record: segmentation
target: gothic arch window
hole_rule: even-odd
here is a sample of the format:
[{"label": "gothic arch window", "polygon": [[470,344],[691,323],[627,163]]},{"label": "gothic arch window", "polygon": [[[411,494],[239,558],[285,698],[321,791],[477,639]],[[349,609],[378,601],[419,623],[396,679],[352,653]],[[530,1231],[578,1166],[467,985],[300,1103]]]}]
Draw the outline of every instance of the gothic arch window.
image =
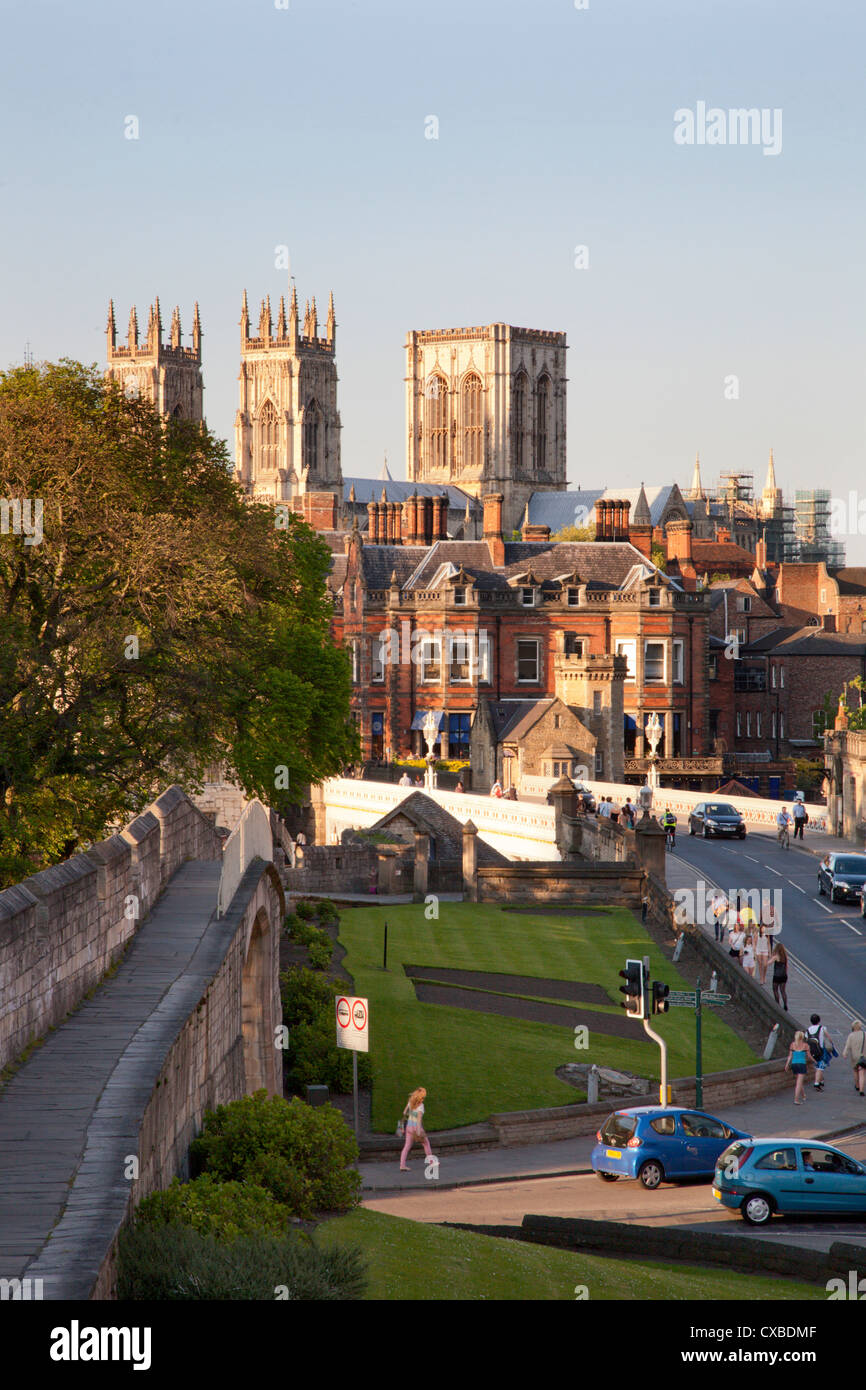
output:
[{"label": "gothic arch window", "polygon": [[525,372],[521,371],[515,376],[513,398],[512,427],[512,442],[514,472],[517,476],[522,472],[524,465],[524,446],[527,416],[528,380]]},{"label": "gothic arch window", "polygon": [[277,471],[278,463],[278,419],[276,410],[272,402],[267,398],[258,413],[258,420],[260,463],[260,471],[265,472]]},{"label": "gothic arch window", "polygon": [[317,473],[319,465],[323,431],[322,424],[322,414],[317,401],[313,397],[307,405],[304,414],[304,467],[312,473]]},{"label": "gothic arch window", "polygon": [[444,471],[447,467],[448,457],[448,396],[447,383],[443,375],[435,374],[429,379],[425,390],[426,406],[425,410],[426,428],[426,459],[427,469]]},{"label": "gothic arch window", "polygon": [[462,421],[463,439],[462,460],[464,469],[474,468],[480,471],[482,460],[483,428],[482,383],[477,374],[473,373],[465,378],[462,388]]},{"label": "gothic arch window", "polygon": [[535,433],[534,462],[536,474],[543,472],[549,467],[549,442],[548,438],[550,397],[550,378],[544,373],[538,380],[535,392]]},{"label": "gothic arch window", "polygon": [[179,401],[175,406],[172,412],[172,419],[183,419],[183,409]]}]

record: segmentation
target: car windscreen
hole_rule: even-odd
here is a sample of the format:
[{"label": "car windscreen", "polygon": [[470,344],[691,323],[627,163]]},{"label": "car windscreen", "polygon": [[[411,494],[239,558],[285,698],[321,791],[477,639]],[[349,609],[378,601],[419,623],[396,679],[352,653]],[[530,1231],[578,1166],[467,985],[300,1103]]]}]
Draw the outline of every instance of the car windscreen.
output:
[{"label": "car windscreen", "polygon": [[866,856],[861,856],[841,856],[835,860],[834,867],[834,873],[842,875],[849,874],[866,876]]},{"label": "car windscreen", "polygon": [[636,1116],[621,1112],[615,1112],[608,1117],[600,1131],[603,1139],[606,1143],[620,1146],[625,1145],[634,1133],[637,1122]]},{"label": "car windscreen", "polygon": [[707,806],[706,811],[709,816],[723,816],[736,818],[739,814],[734,807],[727,804],[713,804]]}]

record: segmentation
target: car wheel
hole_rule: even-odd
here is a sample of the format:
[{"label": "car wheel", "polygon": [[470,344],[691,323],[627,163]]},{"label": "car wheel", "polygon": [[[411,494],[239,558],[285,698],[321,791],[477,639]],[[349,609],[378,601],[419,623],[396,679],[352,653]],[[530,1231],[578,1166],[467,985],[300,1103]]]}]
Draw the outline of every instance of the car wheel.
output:
[{"label": "car wheel", "polygon": [[597,1171],[598,1178],[606,1182],[614,1182],[618,1180],[619,1175],[601,1171]]},{"label": "car wheel", "polygon": [[648,1160],[641,1167],[638,1173],[639,1180],[647,1190],[654,1190],[660,1186],[664,1179],[664,1173],[661,1164],[655,1160]]},{"label": "car wheel", "polygon": [[755,1193],[744,1198],[740,1208],[744,1220],[749,1224],[757,1226],[766,1224],[772,1218],[774,1207],[771,1198],[761,1193]]},{"label": "car wheel", "polygon": [[823,884],[820,878],[818,880],[818,892],[819,896],[824,896],[824,889]]},{"label": "car wheel", "polygon": [[708,827],[704,826],[703,829],[703,838],[707,839],[710,838]]},{"label": "car wheel", "polygon": [[835,887],[832,887],[830,894],[830,900],[834,905],[837,901],[837,893]]},{"label": "car wheel", "polygon": [[746,836],[746,832],[744,828],[738,832],[738,838],[744,840]]},{"label": "car wheel", "polygon": [[695,836],[695,830],[693,825],[690,820],[689,825],[689,836]]}]

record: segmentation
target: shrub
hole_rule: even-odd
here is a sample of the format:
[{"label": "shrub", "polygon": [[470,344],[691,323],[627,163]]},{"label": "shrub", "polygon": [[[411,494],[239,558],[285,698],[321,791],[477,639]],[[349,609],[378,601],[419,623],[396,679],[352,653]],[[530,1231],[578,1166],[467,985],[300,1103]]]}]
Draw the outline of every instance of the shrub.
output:
[{"label": "shrub", "polygon": [[289,936],[294,936],[296,932],[301,926],[301,921],[294,912],[289,912],[284,919],[284,933]]},{"label": "shrub", "polygon": [[291,1030],[300,1023],[312,1022],[325,1016],[332,1017],[334,1009],[335,989],[333,985],[308,969],[296,967],[279,975],[284,1022]]},{"label": "shrub", "polygon": [[314,901],[307,899],[301,899],[296,903],[295,910],[297,916],[305,920],[311,920],[315,918],[317,910],[317,906]]},{"label": "shrub", "polygon": [[[341,1094],[350,1094],[353,1084],[353,1070],[350,1051],[336,1047],[334,1007],[332,1001],[326,1018],[300,1023],[290,1030],[290,1048],[286,1071],[287,1082],[292,1090],[298,1091],[308,1084],[322,1084]],[[372,1084],[372,1065],[368,1054],[358,1054],[359,1085],[366,1086]]]},{"label": "shrub", "polygon": [[265,1236],[243,1237],[227,1245],[185,1226],[137,1226],[121,1231],[118,1244],[118,1298],[122,1300],[199,1301],[257,1300],[274,1301],[278,1290],[291,1300],[354,1300],[363,1297],[367,1285],[366,1264],[360,1250],[353,1247],[335,1247],[322,1251],[309,1237],[296,1234],[280,1239]]},{"label": "shrub", "polygon": [[267,1175],[277,1184],[285,1170],[276,1165],[252,1164],[262,1156],[280,1155],[309,1186],[297,1186],[295,1204],[289,1209],[299,1216],[311,1216],[315,1210],[346,1210],[359,1201],[360,1175],[350,1165],[358,1159],[357,1141],[337,1111],[328,1106],[312,1108],[297,1098],[289,1102],[260,1090],[206,1114],[202,1133],[191,1146],[191,1160],[215,1178],[224,1181],[244,1181],[250,1171]]},{"label": "shrub", "polygon": [[268,1234],[283,1235],[287,1231],[288,1212],[265,1187],[238,1181],[220,1182],[213,1175],[206,1173],[183,1185],[176,1177],[168,1189],[154,1193],[142,1200],[137,1209],[136,1219],[139,1224],[154,1226],[181,1224],[189,1226],[201,1234],[212,1235],[215,1239],[231,1241],[242,1235]]},{"label": "shrub", "polygon": [[339,915],[333,901],[326,899],[322,899],[318,905],[318,917],[320,922],[325,923],[330,922],[335,923],[339,923]]},{"label": "shrub", "polygon": [[323,933],[318,933],[319,939],[310,944],[308,952],[310,965],[313,970],[325,971],[330,966],[333,953],[333,947],[328,937]]}]

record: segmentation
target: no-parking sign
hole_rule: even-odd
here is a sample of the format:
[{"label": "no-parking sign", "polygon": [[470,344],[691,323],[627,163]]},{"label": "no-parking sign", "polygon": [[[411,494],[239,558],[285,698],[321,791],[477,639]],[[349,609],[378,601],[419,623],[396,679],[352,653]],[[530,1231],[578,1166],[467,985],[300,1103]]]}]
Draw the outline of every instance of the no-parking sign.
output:
[{"label": "no-parking sign", "polygon": [[368,1031],[369,1021],[368,1002],[366,998],[339,995],[336,999],[336,1034],[337,1046],[355,1051],[369,1051],[369,1036]]}]

